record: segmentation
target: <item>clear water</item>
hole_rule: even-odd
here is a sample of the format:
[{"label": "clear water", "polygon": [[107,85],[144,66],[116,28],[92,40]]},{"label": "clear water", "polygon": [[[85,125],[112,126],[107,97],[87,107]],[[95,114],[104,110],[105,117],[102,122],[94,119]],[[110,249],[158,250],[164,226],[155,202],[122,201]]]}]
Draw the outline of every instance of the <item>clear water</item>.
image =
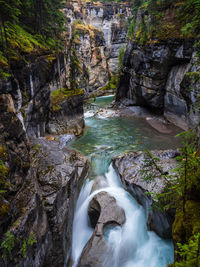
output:
[{"label": "clear water", "polygon": [[[84,135],[74,141],[69,145],[73,148],[76,149],[89,157],[91,162],[94,175],[102,175],[107,171],[110,164],[110,159],[115,155],[121,154],[126,151],[137,150],[137,151],[142,150],[165,149],[176,148],[178,144],[178,140],[174,137],[177,132],[170,134],[161,134],[151,127],[144,119],[138,118],[117,117],[107,118],[89,117],[85,118],[86,128]],[[105,96],[103,97],[98,97],[95,102],[95,106],[91,107],[95,110],[107,106],[112,100],[114,96]]]},{"label": "clear water", "polygon": [[[173,262],[173,243],[169,240],[164,240],[160,238],[153,232],[147,231],[145,211],[128,192],[123,189],[119,178],[110,163],[111,159],[114,155],[133,150],[156,149],[163,149],[176,148],[178,143],[176,139],[173,135],[166,135],[158,133],[147,124],[145,120],[132,118],[104,118],[90,117],[86,119],[87,129],[83,136],[71,143],[71,147],[80,151],[89,157],[92,166],[90,176],[85,183],[80,193],[74,217],[72,239],[72,251],[73,267],[77,266],[82,250],[92,235],[94,229],[91,228],[87,212],[89,203],[95,194],[101,191],[105,191],[116,198],[118,205],[124,209],[126,217],[126,223],[121,227],[109,227],[105,228],[104,235],[105,240],[113,248],[113,255],[105,255],[105,264],[101,267],[111,267],[106,265],[106,261],[112,257],[112,267],[166,267],[169,263]],[[112,97],[99,97],[96,101],[92,109],[104,108],[112,101]],[[93,188],[95,183],[101,179],[104,185],[100,190],[97,186],[96,190]]]}]

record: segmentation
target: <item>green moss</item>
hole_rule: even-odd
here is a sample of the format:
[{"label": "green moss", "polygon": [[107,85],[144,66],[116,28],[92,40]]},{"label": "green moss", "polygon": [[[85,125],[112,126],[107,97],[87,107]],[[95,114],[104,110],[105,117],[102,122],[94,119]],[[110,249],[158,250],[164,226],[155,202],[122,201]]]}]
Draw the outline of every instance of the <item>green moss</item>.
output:
[{"label": "green moss", "polygon": [[8,213],[10,208],[9,204],[5,203],[3,203],[0,207],[0,216],[1,220],[4,216],[4,215]]},{"label": "green moss", "polygon": [[62,91],[59,89],[56,90],[51,93],[51,107],[53,111],[57,111],[61,109],[61,107],[60,105],[64,100],[74,96],[81,95],[84,93],[83,89],[69,90],[68,90],[64,88],[63,87]]},{"label": "green moss", "polygon": [[173,240],[176,242],[180,242],[184,239],[185,231],[183,223],[184,223],[183,212],[179,211],[179,213],[177,210],[175,220],[173,224]]},{"label": "green moss", "polygon": [[119,76],[116,74],[114,74],[109,81],[105,86],[100,89],[105,91],[109,90],[113,90],[117,89],[119,80]]},{"label": "green moss", "polygon": [[7,158],[7,154],[5,145],[0,144],[0,158],[2,159],[3,158]]},{"label": "green moss", "polygon": [[8,173],[8,168],[7,168],[2,160],[0,160],[0,183],[4,183],[3,182],[6,177]]},{"label": "green moss", "polygon": [[10,77],[11,76],[8,72],[8,59],[4,56],[2,52],[0,50],[0,78],[6,79]]},{"label": "green moss", "polygon": [[186,202],[185,209],[186,214],[185,219],[185,223],[184,223],[186,231],[187,237],[188,240],[191,236],[192,235],[194,235],[199,232],[200,232],[200,203],[195,201],[189,200]]}]

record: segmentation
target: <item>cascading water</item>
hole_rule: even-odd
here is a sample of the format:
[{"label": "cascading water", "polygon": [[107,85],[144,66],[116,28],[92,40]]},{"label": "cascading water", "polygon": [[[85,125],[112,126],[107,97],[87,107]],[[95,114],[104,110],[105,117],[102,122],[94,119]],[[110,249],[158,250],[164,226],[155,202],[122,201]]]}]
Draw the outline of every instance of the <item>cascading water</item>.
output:
[{"label": "cascading water", "polygon": [[[86,122],[88,129],[82,137],[72,142],[71,146],[88,155],[91,162],[91,171],[90,176],[92,179],[86,181],[82,189],[78,200],[73,223],[72,246],[72,255],[73,267],[77,266],[83,249],[95,230],[90,225],[88,214],[88,206],[95,194],[104,191],[108,193],[116,199],[118,205],[124,210],[126,218],[125,225],[112,227],[109,226],[104,228],[104,238],[106,242],[112,249],[112,255],[107,255],[108,258],[112,257],[112,267],[164,267],[173,261],[173,243],[169,240],[164,240],[159,237],[153,232],[147,231],[146,221],[147,221],[145,210],[136,201],[130,194],[123,189],[119,178],[112,166],[110,165],[111,157],[124,151],[134,149],[140,150],[143,148],[149,149],[158,148],[163,149],[177,147],[177,141],[170,136],[162,135],[153,130],[142,120],[122,118],[104,118],[92,117],[92,112],[90,111]],[[99,102],[101,107],[108,103],[110,99],[101,97],[97,101],[97,107]],[[102,181],[100,189],[95,190],[94,184],[100,179]],[[104,267],[111,267],[105,263],[108,262],[105,255],[105,260]]]},{"label": "cascading water", "polygon": [[[107,183],[107,187],[94,191],[91,195],[90,192],[94,181],[87,181],[82,189],[79,197],[74,219],[73,229],[72,252],[72,258],[74,262],[73,267],[77,266],[79,258],[84,247],[92,235],[94,229],[90,225],[88,217],[88,207],[89,203],[96,193],[103,191],[107,192],[117,200],[117,204],[125,211],[126,219],[125,224],[121,227],[118,226],[104,229],[105,240],[113,248],[113,267],[146,267],[144,266],[153,267],[163,267],[172,262],[173,262],[173,245],[171,241],[167,240],[167,241],[160,238],[153,232],[147,231],[145,211],[144,210],[129,193],[124,190],[112,166],[110,166],[108,172],[105,176]],[[106,267],[110,267],[111,266],[102,265]],[[108,258],[111,257],[109,253]],[[105,257],[105,263],[107,260]]]}]

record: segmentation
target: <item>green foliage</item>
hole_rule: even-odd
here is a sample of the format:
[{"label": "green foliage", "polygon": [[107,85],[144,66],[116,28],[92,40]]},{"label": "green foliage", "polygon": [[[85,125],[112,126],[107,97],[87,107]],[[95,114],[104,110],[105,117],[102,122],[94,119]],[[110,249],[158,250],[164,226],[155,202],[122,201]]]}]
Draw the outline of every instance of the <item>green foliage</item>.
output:
[{"label": "green foliage", "polygon": [[118,68],[120,69],[118,70],[121,70],[123,66],[123,62],[125,53],[125,47],[120,47],[118,58],[119,62]]},{"label": "green foliage", "polygon": [[18,239],[20,238],[15,238],[14,234],[11,233],[11,231],[7,231],[5,235],[5,237],[2,243],[1,244],[2,253],[2,257],[5,261],[8,257],[11,261],[13,257],[12,252],[12,251],[17,244],[20,246],[20,253],[25,259],[27,256],[27,251],[28,247],[32,247],[37,241],[33,232],[31,232],[29,236],[24,238],[23,240]]},{"label": "green foliage", "polygon": [[173,169],[170,173],[164,173],[162,168],[159,164],[160,160],[149,152],[145,152],[141,172],[142,178],[148,182],[156,181],[154,179],[163,179],[166,186],[163,192],[158,194],[153,194],[154,199],[156,200],[153,208],[162,208],[165,210],[176,208],[176,217],[173,226],[173,240],[179,242],[178,249],[179,247],[177,260],[173,266],[181,267],[192,266],[199,266],[199,234],[193,238],[200,230],[200,174],[200,138],[196,130],[191,130],[179,134],[183,141],[183,145],[180,149],[180,154],[177,158],[177,168]]},{"label": "green foliage", "polygon": [[183,145],[180,149],[180,156],[177,157],[178,165],[171,173],[165,173],[162,168],[159,164],[159,159],[153,156],[151,152],[146,151],[144,154],[144,160],[142,165],[141,174],[143,179],[148,182],[155,181],[156,178],[161,178],[165,182],[167,186],[164,192],[160,194],[154,194],[154,197],[162,203],[160,204],[167,203],[167,205],[163,207],[168,210],[169,206],[185,211],[185,205],[186,201],[189,197],[193,190],[200,191],[200,156],[198,150],[199,139],[197,136],[195,131],[187,131],[178,135],[181,136],[183,140]]},{"label": "green foliage", "polygon": [[149,151],[144,151],[144,159],[142,163],[140,172],[143,180],[147,182],[150,182],[155,180],[155,178],[159,178],[161,177],[163,173],[162,168],[159,164],[160,159],[157,157],[153,156],[153,154]]},{"label": "green foliage", "polygon": [[[84,74],[79,58],[77,54],[76,47],[76,41],[78,37],[79,39],[79,34],[78,30],[74,30],[71,37],[67,55],[68,55],[67,59],[69,62],[69,77],[70,89],[73,90],[77,90],[79,85],[78,83],[78,79],[79,75],[83,75]],[[81,24],[80,24],[81,26],[83,25]]]},{"label": "green foliage", "polygon": [[2,256],[4,259],[8,257],[11,259],[12,259],[12,251],[15,245],[15,238],[13,234],[9,231],[4,235],[6,236],[4,240],[1,244],[1,248],[3,251]]},{"label": "green foliage", "polygon": [[130,21],[128,26],[127,37],[129,40],[133,40],[135,36],[135,20],[133,17]]},{"label": "green foliage", "polygon": [[195,83],[196,82],[200,81],[200,72],[196,71],[197,72],[191,72],[185,73],[185,75],[192,79]]},{"label": "green foliage", "polygon": [[12,51],[18,49],[22,52],[27,53],[28,53],[36,51],[41,48],[45,48],[35,37],[26,31],[21,27],[18,25],[10,24],[12,23],[8,22],[4,25],[6,25],[7,37],[7,41],[9,42],[10,50],[9,49],[11,57],[16,55],[16,52]]},{"label": "green foliage", "polygon": [[75,48],[73,47],[71,47],[70,56],[70,72],[69,76],[70,88],[73,90],[77,89],[79,84],[78,83],[77,77],[81,74],[83,73],[82,70],[78,56]]},{"label": "green foliage", "polygon": [[[127,0],[102,0],[102,2],[119,2],[120,3],[127,2]],[[93,2],[97,2],[100,0],[90,0]]]},{"label": "green foliage", "polygon": [[0,162],[0,183],[2,183],[2,181],[6,178],[8,171],[7,167],[5,165],[1,159]]},{"label": "green foliage", "polygon": [[38,155],[40,151],[40,144],[35,145],[32,149],[32,153],[33,151],[32,156],[33,158],[37,158]]},{"label": "green foliage", "polygon": [[15,0],[0,0],[0,68],[1,66],[0,76],[5,79],[9,77],[9,69],[11,61],[21,60],[21,59],[25,60],[25,53],[40,53],[46,50],[50,50],[57,53],[63,49],[63,42],[62,33],[64,29],[64,15],[61,9],[63,6],[63,0],[29,0],[25,1]]},{"label": "green foliage", "polygon": [[113,90],[117,89],[119,81],[119,75],[117,74],[113,74],[110,79],[108,83],[103,87],[100,89],[105,91],[109,90]]},{"label": "green foliage", "polygon": [[20,252],[25,259],[27,256],[27,249],[29,246],[33,246],[36,242],[37,244],[37,239],[36,241],[34,233],[31,233],[28,238],[24,238],[21,246]]},{"label": "green foliage", "polygon": [[178,249],[177,253],[179,256],[181,260],[180,261],[175,263],[174,266],[177,267],[190,267],[188,266],[199,267],[200,265],[200,233],[197,233],[195,236],[190,239],[188,243],[183,244],[179,243],[177,243],[178,247]]},{"label": "green foliage", "polygon": [[[189,1],[184,1],[180,9],[180,17],[181,15],[183,16],[183,20],[185,25],[182,28],[182,33],[187,37],[193,37],[198,38],[200,33],[200,1],[198,0],[187,0]],[[184,17],[183,15],[184,13]]]},{"label": "green foliage", "polygon": [[[151,39],[181,38],[194,38],[196,39],[200,37],[200,0],[182,0],[133,0],[133,16],[129,23],[128,31],[127,35],[128,39],[135,39],[143,45]],[[137,17],[141,20],[136,24],[136,19],[139,10],[141,15]]]},{"label": "green foliage", "polygon": [[0,0],[0,11],[1,19],[2,23],[6,21],[18,22],[21,12],[20,8],[21,2],[20,0]]}]

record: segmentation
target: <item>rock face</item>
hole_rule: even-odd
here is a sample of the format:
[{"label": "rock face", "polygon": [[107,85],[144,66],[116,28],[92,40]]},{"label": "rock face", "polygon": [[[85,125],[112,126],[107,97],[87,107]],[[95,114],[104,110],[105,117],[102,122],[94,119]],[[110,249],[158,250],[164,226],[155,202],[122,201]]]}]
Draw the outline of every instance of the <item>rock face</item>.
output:
[{"label": "rock face", "polygon": [[[144,154],[141,152],[130,152],[121,156],[115,157],[112,161],[114,167],[119,174],[123,185],[125,189],[129,191],[138,202],[145,208],[147,215],[147,223],[148,229],[156,232],[160,237],[165,238],[171,238],[172,230],[171,228],[172,220],[173,219],[170,214],[165,213],[152,209],[153,199],[149,196],[147,196],[146,192],[161,193],[165,186],[164,180],[162,180],[159,178],[155,178],[155,181],[149,182],[142,180],[140,171],[142,164],[144,160]],[[152,156],[160,158],[159,165],[164,173],[168,173],[168,171],[176,167],[176,162],[175,157],[177,156],[177,152],[172,150],[166,151],[152,151]]]},{"label": "rock face", "polygon": [[51,108],[50,117],[48,131],[49,133],[54,134],[62,134],[66,133],[73,134],[77,136],[81,135],[85,126],[83,112],[84,114],[83,107],[83,98],[84,98],[83,94],[77,94],[79,95],[70,96],[66,99],[63,99],[59,104],[60,109],[57,111],[53,111]]},{"label": "rock face", "polygon": [[[51,114],[52,112],[50,104],[51,100],[51,92],[58,88],[57,76],[64,71],[64,59],[63,55],[59,55],[60,67],[60,71],[58,71],[56,59],[49,59],[49,55],[46,56],[34,57],[26,60],[30,62],[27,64],[19,62],[12,68],[13,76],[8,81],[2,80],[0,82],[0,94],[9,94],[13,101],[16,115],[21,122],[28,135],[38,137],[43,136],[49,131],[53,123],[57,122],[56,126],[59,124],[60,132],[57,129],[57,133],[63,133],[69,130],[66,121],[70,124],[71,119],[77,117],[77,122],[71,123],[71,125],[76,125],[80,128],[84,128],[83,111],[83,95],[74,96],[64,101],[62,105],[63,109],[58,113]],[[60,120],[64,124],[63,118],[65,117],[65,124],[64,126],[58,123]]]},{"label": "rock face", "polygon": [[[6,81],[0,79],[0,186],[0,243],[7,242],[12,238],[13,244],[10,248],[10,254],[6,244],[0,251],[4,258],[0,257],[0,266],[56,266],[64,266],[65,257],[70,250],[73,216],[75,206],[79,191],[89,168],[87,159],[75,152],[60,147],[57,141],[49,141],[42,137],[48,132],[51,119],[50,94],[52,89],[57,89],[54,84],[59,71],[55,60],[50,60],[48,56],[30,56],[29,64],[19,62],[12,66],[13,76]],[[70,128],[69,118],[73,118],[77,128],[74,133],[80,133],[84,125],[82,115],[83,94],[78,97],[74,96],[62,103],[63,109],[61,114],[54,114],[54,120],[58,120],[57,125],[61,125],[61,120]],[[62,55],[60,55],[60,65],[62,73]],[[68,128],[64,125],[60,132]],[[81,116],[78,122],[76,116]]]},{"label": "rock face", "polygon": [[[199,67],[196,63],[195,54],[193,47],[193,42],[188,40],[178,40],[169,40],[150,42],[143,47],[136,43],[129,43],[126,50],[124,61],[124,69],[120,81],[120,85],[117,93],[116,100],[118,103],[122,103],[126,105],[131,105],[144,106],[157,113],[162,114],[171,122],[184,129],[197,123],[198,113],[193,106],[197,100],[198,91],[194,88],[199,88],[199,84],[187,76],[186,73],[199,71]],[[192,86],[192,90],[187,89]]]},{"label": "rock face", "polygon": [[[64,266],[65,256],[70,250],[73,216],[76,201],[81,187],[88,170],[88,164],[87,159],[81,156],[76,152],[64,148],[61,150],[56,141],[48,141],[43,138],[32,140],[35,148],[32,153],[31,157],[31,166],[26,166],[23,177],[23,181],[17,181],[17,190],[14,192],[7,188],[7,192],[4,198],[4,205],[7,204],[7,211],[3,214],[1,211],[1,236],[9,230],[14,237],[14,245],[12,249],[12,259],[7,255],[7,261],[0,260],[0,265],[5,266],[55,266],[55,261],[58,266]],[[22,245],[31,238],[37,241],[33,246],[26,244],[26,254],[22,254]],[[13,169],[9,169],[9,173],[12,178],[11,182],[14,184],[13,177],[18,177],[18,172],[13,173]],[[21,153],[27,150],[21,146]],[[19,170],[20,162],[17,166]],[[27,156],[27,162],[30,157]],[[23,163],[21,160],[22,169]]]},{"label": "rock face", "polygon": [[118,56],[120,47],[125,47],[126,43],[127,23],[128,16],[131,16],[131,5],[126,3],[122,4],[116,3],[115,2],[109,3],[101,2],[103,3],[88,2],[75,0],[71,0],[66,4],[66,8],[64,10],[67,22],[71,25],[68,32],[69,40],[75,30],[79,32],[79,40],[76,44],[76,49],[83,68],[85,71],[85,79],[80,77],[81,84],[86,88],[86,92],[90,92],[105,85],[109,78],[111,72],[116,72],[118,68]]},{"label": "rock face", "polygon": [[119,225],[117,226],[122,226],[125,222],[125,214],[123,210],[117,205],[115,198],[110,196],[108,193],[103,191],[95,195],[91,201],[88,208],[88,212],[91,223],[91,225],[95,228],[92,236],[86,245],[83,250],[79,261],[78,266],[98,267],[103,266],[112,266],[112,250],[110,246],[106,242],[104,238],[104,228],[109,225],[114,226]]}]

